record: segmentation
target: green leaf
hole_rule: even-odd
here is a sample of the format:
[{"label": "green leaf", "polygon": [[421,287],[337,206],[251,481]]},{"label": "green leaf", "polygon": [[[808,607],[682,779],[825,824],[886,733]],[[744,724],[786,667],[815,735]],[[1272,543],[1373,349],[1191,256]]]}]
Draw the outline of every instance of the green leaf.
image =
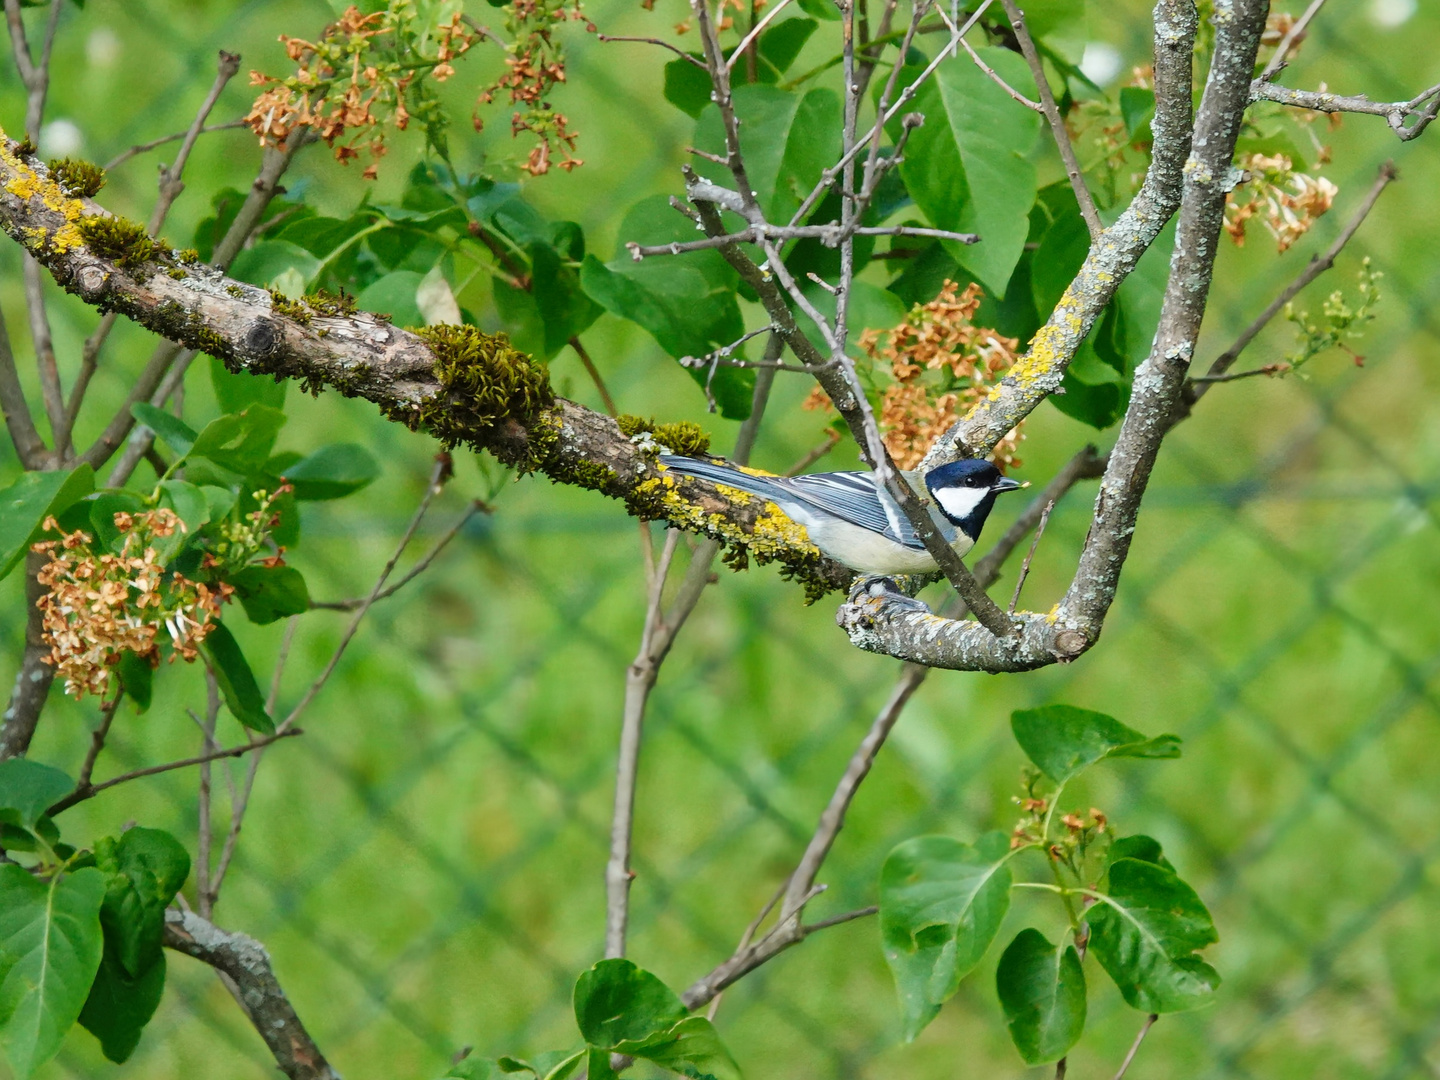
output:
[{"label": "green leaf", "polygon": [[321,261],[304,248],[291,242],[279,240],[264,240],[238,254],[230,268],[230,275],[238,280],[262,287],[281,286],[291,299],[298,299],[306,282],[310,281],[321,269]]},{"label": "green leaf", "polygon": [[880,919],[883,950],[897,984],[906,1041],[914,1039],[938,1012],[942,1003],[954,994],[961,980],[979,963],[997,933],[1009,905],[1011,874],[1008,864],[1009,840],[1003,833],[986,833],[974,846],[943,836],[918,837],[900,844],[889,854],[880,875]]},{"label": "green leaf", "polygon": [[819,19],[827,21],[837,21],[841,19],[842,15],[832,0],[798,0],[798,6],[807,14]]},{"label": "green leaf", "polygon": [[152,702],[154,670],[148,661],[142,659],[136,654],[127,650],[121,653],[118,665],[118,672],[124,692],[135,703],[137,713],[142,714],[148,710]]},{"label": "green leaf", "polygon": [[618,1080],[618,1074],[610,1067],[610,1053],[608,1049],[589,1047],[586,1052],[586,1070],[587,1080]]},{"label": "green leaf", "polygon": [[1053,705],[1035,709],[1017,711],[1012,714],[1012,730],[1025,755],[1053,781],[1063,784],[1095,762],[1110,757],[1177,758],[1181,755],[1179,737],[1166,734],[1151,739],[1107,715],[1067,705]]},{"label": "green leaf", "polygon": [[95,845],[96,866],[109,877],[100,917],[109,950],[113,951],[124,973],[135,979],[144,974],[161,955],[165,911],[188,876],[191,862],[184,846],[166,831],[136,826],[125,831],[119,839],[105,837]]},{"label": "green leaf", "polygon": [[1107,863],[1113,863],[1123,858],[1132,858],[1140,861],[1154,864],[1173,872],[1173,866],[1163,854],[1162,845],[1156,840],[1141,833],[1127,837],[1115,838],[1107,852]]},{"label": "green leaf", "polygon": [[96,1036],[107,1059],[118,1064],[127,1061],[137,1046],[145,1026],[153,1016],[163,995],[166,971],[163,953],[136,979],[125,972],[108,947],[77,1021]]},{"label": "green leaf", "polygon": [[0,492],[0,580],[9,574],[23,559],[47,516],[57,516],[94,490],[94,471],[87,463],[69,472],[28,472],[21,475],[12,485]]},{"label": "green leaf", "polygon": [[197,436],[194,430],[177,417],[162,409],[145,402],[141,402],[131,405],[131,412],[135,419],[149,428],[180,458],[189,454]]},{"label": "green leaf", "polygon": [[574,989],[574,1009],[578,1027],[586,1042],[592,1046],[610,1049],[622,1043],[641,1043],[659,1032],[667,1031],[686,1016],[686,1010],[678,997],[659,978],[625,959],[606,959],[581,974]]},{"label": "green leaf", "polygon": [[0,763],[0,820],[32,832],[49,807],[74,789],[75,783],[67,774],[56,768],[24,758],[11,758]]},{"label": "green leaf", "polygon": [[281,475],[294,486],[296,499],[317,501],[338,499],[360,490],[372,483],[380,474],[380,466],[368,449],[361,445],[352,443],[339,443],[325,446],[281,470]]},{"label": "green leaf", "polygon": [[426,324],[416,299],[417,291],[425,275],[413,270],[397,270],[381,277],[363,290],[355,300],[361,309],[390,315],[395,326],[420,326]]},{"label": "green leaf", "polygon": [[242,411],[251,404],[261,404],[278,409],[283,407],[289,382],[262,376],[237,374],[228,370],[223,362],[213,357],[208,357],[212,387],[219,407],[223,413],[234,413]]},{"label": "green leaf", "polygon": [[115,515],[119,513],[136,514],[146,509],[146,502],[134,492],[122,490],[107,490],[100,492],[89,504],[89,525],[100,547],[114,551],[119,550],[117,542],[121,534],[115,523]]},{"label": "green leaf", "polygon": [[1086,918],[1091,929],[1090,949],[1132,1007],[1150,1014],[1182,1011],[1206,1004],[1221,981],[1218,972],[1194,953],[1218,940],[1210,914],[1194,890],[1164,865],[1123,857],[1109,867],[1107,899],[1089,908]]},{"label": "green leaf", "polygon": [[1037,311],[1045,318],[1049,316],[1080,269],[1089,250],[1090,240],[1088,228],[1080,214],[1073,195],[1069,195],[1068,203],[1046,230],[1035,253],[1032,264],[1031,285]]},{"label": "green leaf", "polygon": [[1036,1065],[1059,1060],[1080,1039],[1086,1020],[1086,986],[1082,965],[1074,945],[1068,945],[1062,952],[1050,943],[1039,930],[1028,928],[1020,932],[1001,956],[996,974],[997,992],[1014,1043],[1027,1064]]},{"label": "green leaf", "polygon": [[[993,297],[1004,296],[1012,273],[1022,253],[1029,229],[1028,214],[1037,194],[1035,169],[1028,157],[1040,132],[1041,118],[1015,101],[966,58],[953,58],[940,66],[915,97],[915,109],[927,117],[926,123],[912,133],[900,171],[910,194],[935,227],[951,231],[979,233],[981,241],[974,245],[946,244],[951,256],[975,276]],[[1035,94],[1033,79],[1023,59],[1003,47],[980,48],[979,54],[1007,83],[1029,97]]]},{"label": "green leaf", "polygon": [[622,1042],[614,1048],[617,1052],[647,1059],[669,1070],[697,1080],[740,1080],[741,1072],[712,1023],[704,1017],[692,1016],[679,1021],[664,1031],[638,1043]]},{"label": "green leaf", "polygon": [[248,406],[242,413],[222,416],[211,422],[196,436],[187,456],[207,458],[226,468],[242,473],[249,472],[262,466],[269,456],[279,432],[287,418],[281,410],[260,404]]},{"label": "green leaf", "polygon": [[274,722],[265,709],[265,702],[251,669],[234,637],[223,623],[216,622],[200,647],[215,670],[216,677],[228,708],[242,725],[265,734],[274,733]]},{"label": "green leaf", "polygon": [[90,867],[42,881],[15,863],[0,866],[0,1043],[18,1080],[28,1080],[39,1067],[55,1055],[81,1010],[102,959],[102,937],[99,913],[105,890],[104,874]]},{"label": "green leaf", "polygon": [[[802,94],[761,84],[736,87],[732,95],[749,180],[756,199],[769,221],[785,224],[817,183],[824,169],[835,161],[840,149],[841,100],[833,91],[821,87]],[[724,154],[724,132],[718,107],[710,104],[701,115],[695,131],[695,147],[715,154]],[[696,162],[697,172],[726,185],[734,183],[725,167],[703,160]]]},{"label": "green leaf", "polygon": [[577,264],[583,260],[585,252],[584,237],[579,225],[573,222],[560,222],[554,224],[551,243],[533,242],[526,246],[531,265],[531,292],[544,328],[544,354],[547,359],[558,353],[573,338],[589,327],[604,310],[582,290]]},{"label": "green leaf", "polygon": [[1155,112],[1155,95],[1153,89],[1126,86],[1121,88],[1119,95],[1121,115],[1126,128],[1128,142],[1149,141],[1151,137],[1150,130],[1150,122]]},{"label": "green leaf", "polygon": [[289,566],[266,567],[257,565],[245,567],[228,578],[251,622],[263,625],[310,610],[310,600],[305,580],[299,571]]},{"label": "green leaf", "polygon": [[[815,20],[806,18],[792,18],[779,21],[763,32],[756,50],[757,80],[766,83],[773,83],[788,70],[819,25]],[[736,64],[736,73],[743,73],[745,69],[743,60]]]},{"label": "green leaf", "polygon": [[210,521],[210,503],[202,489],[185,481],[172,479],[160,482],[161,505],[173,510],[185,525],[184,532],[178,530],[169,537],[157,540],[156,545],[163,560],[167,562],[189,540],[193,539],[201,528]]},{"label": "green leaf", "polygon": [[664,98],[693,118],[698,118],[710,102],[712,85],[707,71],[684,59],[678,58],[667,63],[664,69]]}]

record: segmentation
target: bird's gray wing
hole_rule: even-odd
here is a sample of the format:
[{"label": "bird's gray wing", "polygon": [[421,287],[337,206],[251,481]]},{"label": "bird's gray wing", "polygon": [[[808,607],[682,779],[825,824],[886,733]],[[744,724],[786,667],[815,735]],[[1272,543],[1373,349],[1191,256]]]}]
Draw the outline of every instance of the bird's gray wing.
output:
[{"label": "bird's gray wing", "polygon": [[807,502],[853,524],[882,534],[909,549],[923,551],[924,546],[899,507],[887,493],[877,487],[872,472],[832,472],[799,476],[784,481],[785,486]]}]

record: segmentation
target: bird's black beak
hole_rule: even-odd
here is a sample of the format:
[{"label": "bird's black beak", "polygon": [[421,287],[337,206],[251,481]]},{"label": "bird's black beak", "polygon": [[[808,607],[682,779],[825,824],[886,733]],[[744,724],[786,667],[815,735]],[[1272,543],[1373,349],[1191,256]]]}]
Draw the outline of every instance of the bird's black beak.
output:
[{"label": "bird's black beak", "polygon": [[1020,489],[1026,485],[1008,477],[1002,477],[990,487],[992,492],[997,494]]}]

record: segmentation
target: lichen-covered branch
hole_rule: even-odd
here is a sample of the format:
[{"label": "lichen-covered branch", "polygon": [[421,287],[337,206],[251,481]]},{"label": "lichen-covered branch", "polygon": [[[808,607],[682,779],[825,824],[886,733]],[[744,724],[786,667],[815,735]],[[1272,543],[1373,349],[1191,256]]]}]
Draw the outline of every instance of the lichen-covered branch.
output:
[{"label": "lichen-covered branch", "polygon": [[163,945],[208,964],[226,979],[230,988],[272,1054],[280,1071],[291,1080],[341,1080],[310,1036],[274,974],[267,950],[258,942],[244,934],[225,931],[194,912],[167,909]]},{"label": "lichen-covered branch", "polygon": [[1021,631],[1018,641],[999,642],[977,625],[938,617],[914,601],[890,591],[881,578],[862,582],[836,616],[856,645],[939,668],[992,671],[1026,670],[1077,657],[1098,640],[1130,548],[1141,500],[1162,441],[1181,396],[1208,297],[1232,169],[1234,147],[1249,97],[1249,84],[1267,11],[1265,0],[1217,0],[1214,57],[1195,126],[1193,150],[1186,161],[1175,251],[1154,346],[1135,374],[1131,400],[1101,483],[1092,524],[1073,581],[1060,603],[1049,614],[1017,616]]},{"label": "lichen-covered branch", "polygon": [[1193,0],[1159,0],[1154,7],[1154,82],[1157,109],[1151,126],[1154,138],[1151,164],[1141,188],[1119,219],[1095,239],[1082,266],[1044,326],[1036,334],[1026,355],[1014,366],[997,389],[935,442],[920,468],[928,469],[958,458],[984,455],[1062,383],[1064,373],[1097,319],[1180,204],[1182,172],[1191,145],[1192,59],[1198,19]]},{"label": "lichen-covered branch", "polygon": [[1419,136],[1440,113],[1440,84],[1431,87],[1407,102],[1374,102],[1365,95],[1344,96],[1325,91],[1309,91],[1282,87],[1257,78],[1251,86],[1251,101],[1270,101],[1298,108],[1328,113],[1355,113],[1382,116],[1401,141],[1409,141]]},{"label": "lichen-covered branch", "polygon": [[[854,575],[821,555],[802,531],[768,503],[697,481],[675,481],[656,460],[664,438],[689,444],[671,449],[697,451],[696,433],[623,431],[614,419],[552,395],[544,367],[510,347],[506,339],[463,327],[432,327],[413,332],[329,297],[295,301],[226,277],[222,272],[155,243],[140,225],[110,216],[93,201],[64,189],[37,160],[20,156],[17,144],[0,133],[0,227],[44,265],[61,286],[103,311],[113,310],[180,345],[210,353],[236,372],[300,380],[310,390],[330,388],[374,402],[389,419],[433,432],[442,441],[490,451],[507,464],[621,499],[632,513],[724,541],[731,563],[778,561],[815,596],[846,586]],[[117,426],[107,450],[125,437]]]}]

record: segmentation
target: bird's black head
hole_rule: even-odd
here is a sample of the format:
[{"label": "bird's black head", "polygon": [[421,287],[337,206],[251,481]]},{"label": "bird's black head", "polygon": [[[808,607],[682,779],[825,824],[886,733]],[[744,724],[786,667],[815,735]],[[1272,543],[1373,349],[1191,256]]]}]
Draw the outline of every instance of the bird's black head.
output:
[{"label": "bird's black head", "polygon": [[1002,475],[992,463],[981,459],[963,459],[934,468],[924,476],[926,485],[945,518],[973,540],[977,541],[997,494],[1021,488],[1020,484]]}]

